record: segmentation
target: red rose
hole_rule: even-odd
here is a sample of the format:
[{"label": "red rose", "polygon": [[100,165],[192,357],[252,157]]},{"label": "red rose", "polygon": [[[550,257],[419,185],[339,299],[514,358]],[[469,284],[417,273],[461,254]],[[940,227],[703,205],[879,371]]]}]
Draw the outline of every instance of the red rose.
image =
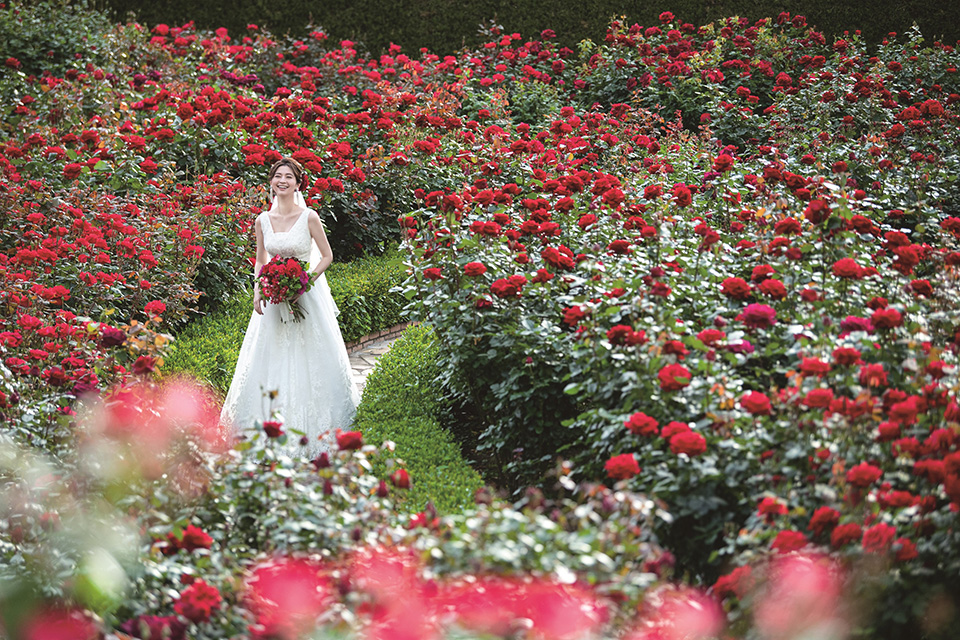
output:
[{"label": "red rose", "polygon": [[605,464],[605,468],[610,478],[617,480],[630,478],[641,472],[634,454],[622,454],[610,458]]},{"label": "red rose", "polygon": [[862,269],[852,258],[844,258],[835,262],[832,268],[832,272],[836,277],[851,279],[859,279],[862,275]]},{"label": "red rose", "polygon": [[741,396],[740,401],[740,406],[753,415],[769,415],[772,410],[770,400],[764,393],[752,391]]},{"label": "red rose", "polygon": [[832,354],[834,362],[839,366],[847,366],[861,363],[860,362],[861,352],[855,348],[845,347],[839,347],[834,350]]},{"label": "red rose", "polygon": [[721,291],[725,296],[739,300],[745,300],[751,296],[751,290],[749,284],[743,279],[736,277],[730,277],[723,280],[721,288]]},{"label": "red rose", "polygon": [[63,173],[64,177],[69,180],[72,180],[78,177],[81,173],[84,167],[84,165],[76,163],[69,163],[64,166]]},{"label": "red rose", "polygon": [[673,435],[670,439],[669,443],[671,451],[675,454],[679,454],[684,453],[692,457],[697,456],[705,452],[707,448],[707,444],[705,438],[699,433],[692,431],[682,431]]},{"label": "red rose", "polygon": [[436,267],[433,267],[424,269],[423,274],[424,278],[431,281],[436,280],[442,279],[442,270]]},{"label": "red rose", "polygon": [[612,241],[607,247],[609,251],[615,254],[625,255],[630,253],[630,241],[622,239],[618,239]]},{"label": "red rose", "polygon": [[156,300],[149,302],[145,305],[144,310],[147,315],[151,317],[156,316],[163,314],[166,310],[166,306],[163,302]]},{"label": "red rose", "polygon": [[790,530],[785,530],[779,532],[774,540],[771,544],[772,548],[777,550],[781,553],[787,553],[802,549],[807,545],[808,541],[805,535],[801,532]]},{"label": "red rose", "polygon": [[802,403],[809,408],[825,408],[829,407],[834,398],[833,390],[820,388],[821,389],[814,389],[807,393]]},{"label": "red rose", "polygon": [[282,423],[275,421],[265,421],[263,424],[263,429],[268,438],[277,438],[283,435],[284,431],[281,429]]},{"label": "red rose", "polygon": [[669,364],[660,370],[658,374],[661,389],[668,392],[680,390],[689,384],[691,377],[690,371],[685,367],[679,364]]},{"label": "red rose", "polygon": [[893,542],[896,532],[895,527],[885,523],[878,523],[864,531],[862,539],[863,548],[865,552],[881,554],[887,552],[890,548]]},{"label": "red rose", "polygon": [[850,543],[855,542],[860,540],[862,536],[862,529],[858,523],[845,523],[835,527],[831,535],[831,545],[836,548],[840,548]]},{"label": "red rose", "polygon": [[663,438],[668,440],[678,433],[690,431],[691,430],[688,424],[677,421],[672,421],[664,426],[661,431],[661,435]]},{"label": "red rose", "polygon": [[900,326],[902,322],[902,316],[900,312],[892,308],[877,309],[872,315],[870,319],[874,327],[880,329],[891,329]]},{"label": "red rose", "polygon": [[895,552],[895,557],[898,562],[906,562],[918,557],[916,546],[912,541],[906,538],[899,538],[892,543],[892,548]]},{"label": "red rose", "polygon": [[503,298],[514,298],[521,294],[522,287],[527,281],[525,277],[521,275],[515,275],[508,278],[502,278],[493,282],[491,286],[491,292],[497,296]]},{"label": "red rose", "polygon": [[767,279],[760,284],[758,288],[763,294],[771,298],[778,299],[782,299],[786,297],[787,293],[785,286],[781,281],[774,279]]},{"label": "red rose", "polygon": [[394,473],[390,475],[390,479],[395,487],[403,489],[410,489],[410,477],[408,472],[404,469],[397,469]]},{"label": "red rose", "polygon": [[187,551],[191,551],[197,549],[209,549],[212,545],[213,540],[208,534],[198,527],[191,524],[184,529],[181,537],[177,544],[179,548]]},{"label": "red rose", "polygon": [[839,521],[840,516],[839,512],[832,508],[825,506],[821,506],[816,510],[811,518],[809,525],[810,530],[817,536],[822,535],[825,531],[834,527]]},{"label": "red rose", "polygon": [[781,515],[786,515],[788,512],[788,507],[777,498],[767,496],[763,498],[758,505],[758,515],[763,516],[767,523],[773,523],[775,517]]},{"label": "red rose", "polygon": [[752,575],[752,569],[748,564],[735,569],[728,574],[720,577],[713,586],[713,591],[716,596],[723,598],[729,595],[733,595],[738,598],[741,598],[753,589],[755,581]]},{"label": "red rose", "polygon": [[718,342],[726,338],[725,332],[717,329],[705,329],[697,334],[697,338],[706,346],[716,346]]},{"label": "red rose", "polygon": [[464,265],[464,271],[465,275],[473,277],[477,277],[483,275],[487,270],[484,264],[480,262],[471,262]]},{"label": "red rose", "polygon": [[642,412],[636,412],[628,420],[624,422],[624,426],[631,432],[637,435],[644,436],[650,436],[657,435],[659,425],[657,420]]},{"label": "red rose", "polygon": [[134,374],[143,375],[153,372],[156,366],[156,359],[153,357],[145,355],[140,355],[132,365],[131,369]]},{"label": "red rose", "polygon": [[179,599],[174,606],[175,611],[184,617],[196,623],[204,622],[209,620],[213,611],[219,608],[222,599],[218,590],[201,579],[198,579],[188,586],[180,595]]},{"label": "red rose", "polygon": [[340,450],[353,450],[361,448],[363,444],[361,432],[357,431],[344,432],[338,429],[336,433],[336,438],[338,446]]},{"label": "red rose", "polygon": [[776,233],[782,235],[799,234],[802,230],[801,224],[797,219],[788,217],[781,220],[776,223],[774,229]]},{"label": "red rose", "polygon": [[930,281],[926,279],[915,279],[910,282],[911,289],[917,296],[932,297],[934,292]]},{"label": "red rose", "polygon": [[816,375],[821,377],[830,371],[830,364],[817,358],[805,358],[802,359],[799,369],[804,375]]},{"label": "red rose", "polygon": [[874,363],[862,366],[859,372],[859,381],[861,385],[871,387],[885,386],[888,384],[887,375],[881,363]]},{"label": "red rose", "polygon": [[754,328],[767,328],[776,323],[776,314],[775,310],[767,305],[754,303],[749,305],[737,316],[737,320],[742,321],[747,327]]},{"label": "red rose", "polygon": [[880,479],[882,475],[882,470],[866,462],[863,462],[849,469],[846,474],[846,481],[853,486],[861,487],[866,487]]},{"label": "red rose", "polygon": [[575,305],[566,309],[565,308],[563,322],[572,327],[577,325],[580,321],[586,317],[587,313],[581,309],[580,305]]}]

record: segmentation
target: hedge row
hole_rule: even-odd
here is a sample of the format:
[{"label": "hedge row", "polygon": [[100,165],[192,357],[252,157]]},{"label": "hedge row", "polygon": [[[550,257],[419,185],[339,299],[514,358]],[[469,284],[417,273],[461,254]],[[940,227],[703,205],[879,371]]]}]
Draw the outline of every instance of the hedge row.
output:
[{"label": "hedge row", "polygon": [[[391,327],[401,322],[400,310],[405,299],[399,294],[390,291],[404,279],[403,266],[395,252],[384,256],[363,258],[346,263],[333,263],[326,272],[332,295],[340,309],[339,324],[345,341],[356,340],[370,333]],[[165,361],[163,371],[168,374],[186,373],[208,382],[221,393],[225,393],[229,386],[242,340],[252,312],[252,290],[246,289],[238,292],[223,302],[216,312],[193,321],[179,334],[171,352]]]},{"label": "hedge row", "polygon": [[309,23],[319,25],[338,38],[349,38],[361,42],[374,53],[396,42],[409,52],[425,47],[436,53],[449,53],[465,45],[477,44],[476,29],[483,22],[493,19],[507,30],[530,38],[545,29],[554,29],[562,43],[573,48],[581,39],[601,40],[611,17],[619,14],[646,27],[656,24],[660,12],[671,11],[683,20],[698,25],[736,14],[752,20],[775,16],[782,11],[805,15],[810,23],[830,36],[842,34],[844,30],[860,29],[868,41],[879,42],[891,31],[905,32],[916,22],[924,33],[951,43],[960,38],[960,6],[956,3],[932,3],[915,0],[878,0],[867,3],[857,0],[723,0],[706,3],[696,0],[591,0],[574,4],[565,0],[536,0],[518,3],[501,0],[472,0],[464,3],[451,0],[396,0],[388,4],[377,0],[319,3],[308,0],[291,0],[276,5],[252,0],[216,0],[200,4],[187,0],[159,0],[146,4],[130,0],[102,0],[98,4],[113,11],[120,18],[133,11],[142,22],[180,24],[192,19],[204,28],[226,27],[234,34],[244,33],[248,24],[264,25],[276,33],[302,34]]},{"label": "hedge row", "polygon": [[[395,456],[403,461],[412,479],[411,489],[404,497],[401,507],[414,511],[423,510],[430,501],[440,513],[456,512],[473,503],[475,491],[483,485],[480,475],[463,460],[459,446],[437,420],[440,408],[438,399],[441,395],[437,381],[439,370],[437,363],[438,350],[436,336],[431,329],[423,325],[407,327],[402,335],[380,359],[367,381],[356,421],[356,428],[363,433],[365,441],[378,446],[388,440],[396,443]],[[378,469],[381,474],[390,470]]]}]

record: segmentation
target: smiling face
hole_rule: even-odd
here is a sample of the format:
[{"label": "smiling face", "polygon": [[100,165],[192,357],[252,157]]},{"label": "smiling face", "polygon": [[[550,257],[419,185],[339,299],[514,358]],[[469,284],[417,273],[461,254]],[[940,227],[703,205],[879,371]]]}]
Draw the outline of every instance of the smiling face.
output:
[{"label": "smiling face", "polygon": [[284,158],[277,162],[272,166],[268,177],[270,184],[271,192],[281,196],[283,193],[290,194],[298,190],[300,182],[303,176],[303,171],[299,164],[294,160],[290,158]]},{"label": "smiling face", "polygon": [[290,167],[283,165],[274,172],[270,182],[272,192],[278,195],[281,195],[296,192],[298,185],[298,180],[294,172]]}]

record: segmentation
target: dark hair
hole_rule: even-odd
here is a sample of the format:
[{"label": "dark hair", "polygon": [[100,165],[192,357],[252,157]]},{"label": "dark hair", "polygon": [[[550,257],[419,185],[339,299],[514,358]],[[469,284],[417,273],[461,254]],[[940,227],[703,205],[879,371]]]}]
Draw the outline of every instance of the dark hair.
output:
[{"label": "dark hair", "polygon": [[268,174],[268,182],[272,181],[273,178],[279,169],[284,166],[288,167],[293,173],[296,180],[301,189],[303,186],[304,178],[306,174],[300,163],[291,157],[284,157],[273,164]]}]

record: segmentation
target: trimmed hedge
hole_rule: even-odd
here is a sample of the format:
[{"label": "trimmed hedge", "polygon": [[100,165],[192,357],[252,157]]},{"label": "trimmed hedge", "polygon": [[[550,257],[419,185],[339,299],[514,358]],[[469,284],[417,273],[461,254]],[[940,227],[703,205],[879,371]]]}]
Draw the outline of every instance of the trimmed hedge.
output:
[{"label": "trimmed hedge", "polygon": [[[483,485],[480,475],[463,460],[459,446],[438,421],[440,391],[437,379],[439,371],[437,338],[431,329],[422,324],[406,328],[403,334],[380,359],[367,381],[356,419],[356,428],[363,433],[366,442],[378,445],[387,440],[396,443],[395,456],[403,461],[412,481],[410,492],[397,492],[400,508],[416,511],[422,510],[431,502],[440,513],[456,512],[473,503],[475,491]],[[389,469],[374,469],[382,475],[389,474]]]},{"label": "trimmed hedge", "polygon": [[213,1],[199,4],[188,0],[158,0],[147,5],[133,0],[104,0],[101,4],[112,9],[119,18],[132,10],[145,23],[181,24],[193,19],[202,28],[227,27],[232,35],[244,34],[249,23],[265,26],[275,32],[302,36],[309,21],[321,26],[336,38],[352,38],[376,53],[397,42],[409,54],[424,46],[441,55],[478,42],[476,35],[478,24],[493,18],[509,33],[518,32],[529,39],[547,28],[555,31],[561,43],[574,48],[581,39],[602,40],[611,17],[624,14],[629,22],[654,27],[662,11],[672,11],[680,20],[699,25],[737,14],[752,20],[785,12],[806,16],[809,22],[830,37],[858,28],[869,42],[879,42],[891,31],[905,32],[916,22],[927,36],[951,43],[960,38],[960,4],[946,2],[934,3],[911,0],[803,0],[718,0],[706,4],[700,0],[593,0],[577,3],[560,0],[535,0],[527,2],[509,2],[505,0],[472,0],[464,3],[447,0],[397,0],[389,4],[376,0],[318,3],[307,0],[292,0],[279,4],[267,4],[252,0]]},{"label": "trimmed hedge", "polygon": [[353,341],[373,332],[394,326],[402,322],[401,311],[406,301],[402,294],[390,292],[403,282],[406,276],[406,269],[398,252],[392,251],[382,256],[358,258],[349,262],[332,264],[326,272],[332,295],[340,310],[339,322],[345,341]]},{"label": "trimmed hedge", "polygon": [[[405,275],[402,263],[395,251],[383,256],[362,258],[346,263],[333,263],[326,272],[332,295],[341,311],[338,321],[345,341],[357,340],[367,334],[394,326],[401,322],[400,311],[405,300],[402,295],[390,290],[402,282]],[[164,374],[186,373],[206,381],[220,393],[225,393],[229,387],[244,334],[252,312],[252,290],[248,287],[223,301],[217,311],[192,321],[178,336],[163,366]]]}]

